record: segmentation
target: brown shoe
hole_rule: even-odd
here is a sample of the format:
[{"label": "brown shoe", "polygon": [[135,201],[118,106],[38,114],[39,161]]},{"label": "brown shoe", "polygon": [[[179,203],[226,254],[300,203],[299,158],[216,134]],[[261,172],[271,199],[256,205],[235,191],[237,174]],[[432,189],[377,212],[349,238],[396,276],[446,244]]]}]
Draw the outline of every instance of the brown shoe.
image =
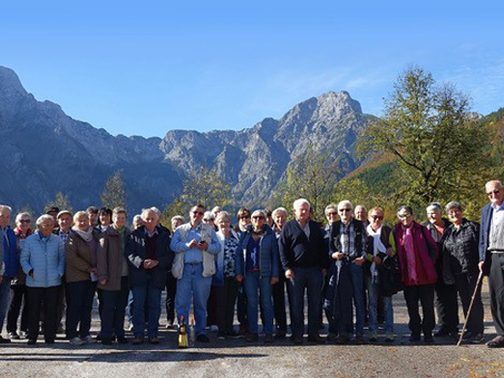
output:
[{"label": "brown shoe", "polygon": [[504,347],[504,336],[499,336],[501,335],[497,336],[488,342],[486,344],[487,347],[492,348],[500,348]]}]

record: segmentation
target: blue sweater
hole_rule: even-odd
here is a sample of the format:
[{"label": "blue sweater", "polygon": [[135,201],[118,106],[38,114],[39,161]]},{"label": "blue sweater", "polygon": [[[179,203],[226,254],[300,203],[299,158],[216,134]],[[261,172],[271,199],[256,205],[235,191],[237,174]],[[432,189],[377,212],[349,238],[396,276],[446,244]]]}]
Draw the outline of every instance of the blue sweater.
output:
[{"label": "blue sweater", "polygon": [[[269,226],[265,225],[265,234],[259,239],[259,271],[261,277],[279,277],[279,255],[277,239],[274,233]],[[237,249],[236,258],[236,274],[245,275],[247,273],[245,268],[246,264],[245,258],[247,254],[247,246],[249,241],[252,236],[251,232],[248,231],[242,234],[240,242]]]},{"label": "blue sweater", "polygon": [[[59,236],[52,234],[48,237],[44,239],[37,231],[26,239],[22,249],[20,258],[22,270],[26,273],[26,285],[29,287],[37,287],[46,288],[60,285],[65,269],[65,259],[64,246],[63,242]],[[32,269],[33,271],[31,277],[29,274]]]},{"label": "blue sweater", "polygon": [[4,231],[3,241],[3,258],[5,265],[5,269],[4,276],[10,278],[16,277],[19,270],[19,264],[17,250],[17,239],[14,232],[9,225]]}]

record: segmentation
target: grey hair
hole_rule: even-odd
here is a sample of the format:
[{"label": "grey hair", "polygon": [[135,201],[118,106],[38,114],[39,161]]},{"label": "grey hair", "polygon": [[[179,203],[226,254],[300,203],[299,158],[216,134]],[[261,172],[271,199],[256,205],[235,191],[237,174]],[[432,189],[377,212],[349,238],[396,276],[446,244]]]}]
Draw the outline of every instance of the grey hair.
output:
[{"label": "grey hair", "polygon": [[141,216],[142,220],[144,220],[145,221],[149,213],[153,213],[156,214],[157,219],[155,220],[159,220],[160,214],[159,216],[159,211],[158,209],[154,207],[152,207],[148,208],[142,209]]},{"label": "grey hair", "polygon": [[30,213],[26,212],[21,212],[16,215],[15,222],[17,225],[20,222],[23,217],[27,217],[31,219],[31,217]]},{"label": "grey hair", "polygon": [[301,205],[306,204],[307,204],[310,209],[311,207],[309,201],[303,198],[299,198],[293,202],[293,208],[295,209],[300,207]]},{"label": "grey hair", "polygon": [[215,218],[214,214],[210,211],[205,211],[203,217],[203,219],[215,220]]},{"label": "grey hair", "polygon": [[266,220],[267,216],[265,211],[261,209],[257,209],[252,212],[251,217],[254,217],[255,215],[259,215],[265,218]]},{"label": "grey hair", "polygon": [[348,200],[343,200],[338,203],[338,209],[344,206],[346,206],[350,207],[351,210],[353,210],[353,204]]},{"label": "grey hair", "polygon": [[432,202],[426,207],[426,211],[430,211],[428,210],[431,209],[436,210],[440,212],[442,211],[442,207],[440,203],[438,202]]},{"label": "grey hair", "polygon": [[230,214],[226,211],[220,211],[215,220],[215,224],[216,222],[217,224],[225,220],[231,221],[231,219]]},{"label": "grey hair", "polygon": [[50,215],[46,214],[42,214],[36,221],[36,225],[38,228],[46,221],[50,221],[54,226],[54,218]]},{"label": "grey hair", "polygon": [[463,211],[462,205],[457,201],[450,201],[445,207],[445,212],[447,212],[452,209],[455,208],[459,210],[459,211]]},{"label": "grey hair", "polygon": [[337,211],[338,209],[338,205],[334,203],[331,203],[325,207],[324,214],[327,216],[330,210],[334,210]]},{"label": "grey hair", "polygon": [[12,208],[10,206],[6,205],[0,205],[0,213],[2,213],[6,210],[10,213],[12,213]]},{"label": "grey hair", "polygon": [[274,210],[273,209],[272,216],[272,217],[276,217],[278,213],[282,213],[286,215],[284,216],[288,216],[288,210],[283,207],[279,207]]},{"label": "grey hair", "polygon": [[405,205],[401,205],[397,210],[396,213],[398,213],[402,210],[408,211],[407,212],[411,215],[413,215],[414,214],[412,208],[409,206]]},{"label": "grey hair", "polygon": [[173,222],[177,220],[183,222],[185,222],[185,220],[183,216],[179,215],[176,215],[172,217],[170,221]]},{"label": "grey hair", "polygon": [[158,208],[153,206],[154,207],[150,207],[151,210],[155,212],[158,216],[159,217],[161,217],[162,213]]}]

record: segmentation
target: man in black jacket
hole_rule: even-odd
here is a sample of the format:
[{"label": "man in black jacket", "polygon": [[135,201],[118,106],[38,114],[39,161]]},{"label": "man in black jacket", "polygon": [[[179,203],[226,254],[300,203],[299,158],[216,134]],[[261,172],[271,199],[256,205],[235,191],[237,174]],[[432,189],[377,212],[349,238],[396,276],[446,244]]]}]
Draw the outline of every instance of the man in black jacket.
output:
[{"label": "man in black jacket", "polygon": [[304,293],[306,287],[308,299],[308,342],[320,342],[318,331],[320,323],[320,299],[322,283],[322,276],[327,264],[327,248],[324,239],[324,232],[319,224],[310,219],[310,203],[305,199],[299,199],[294,202],[293,206],[296,219],[286,223],[281,232],[279,243],[279,247],[282,264],[291,289],[289,299],[292,310],[292,339],[295,344],[301,344],[304,331],[303,303]]}]

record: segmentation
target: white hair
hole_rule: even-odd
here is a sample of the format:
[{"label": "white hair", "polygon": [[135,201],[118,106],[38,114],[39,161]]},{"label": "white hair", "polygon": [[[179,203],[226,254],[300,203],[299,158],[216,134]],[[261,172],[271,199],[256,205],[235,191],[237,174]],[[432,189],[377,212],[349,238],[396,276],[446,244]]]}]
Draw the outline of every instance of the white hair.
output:
[{"label": "white hair", "polygon": [[298,198],[300,199],[295,200],[293,204],[293,208],[296,209],[301,207],[302,205],[307,204],[310,209],[311,207],[309,201],[303,198]]},{"label": "white hair", "polygon": [[39,227],[44,223],[44,222],[49,221],[54,225],[54,218],[50,215],[46,214],[42,214],[36,221],[36,226]]},{"label": "white hair", "polygon": [[276,217],[278,215],[276,214],[282,213],[286,216],[288,216],[288,210],[283,207],[279,207],[272,211],[272,217]]},{"label": "white hair", "polygon": [[10,206],[6,205],[0,205],[0,213],[2,213],[6,211],[10,212],[9,213],[9,214],[12,213],[12,208]]},{"label": "white hair", "polygon": [[351,202],[348,200],[343,200],[338,203],[338,209],[340,209],[342,207],[346,206],[351,207],[349,208],[353,210],[353,206]]},{"label": "white hair", "polygon": [[148,214],[153,213],[155,214],[157,218],[156,220],[159,220],[160,215],[159,214],[154,208],[150,207],[152,208],[147,208],[142,210],[141,215],[142,220],[144,220],[145,221],[148,215]]},{"label": "white hair", "polygon": [[28,217],[30,220],[31,216],[28,212],[21,212],[16,215],[15,222],[16,224],[20,223],[21,219],[24,217]]}]

